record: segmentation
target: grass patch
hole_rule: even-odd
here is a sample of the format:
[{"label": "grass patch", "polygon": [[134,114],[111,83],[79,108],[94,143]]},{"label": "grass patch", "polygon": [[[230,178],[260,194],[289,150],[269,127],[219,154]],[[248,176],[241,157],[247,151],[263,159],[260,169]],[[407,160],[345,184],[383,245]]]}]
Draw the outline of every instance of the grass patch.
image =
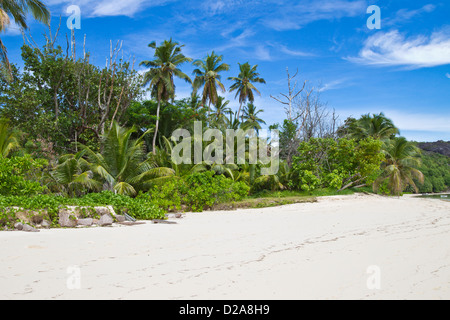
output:
[{"label": "grass patch", "polygon": [[219,204],[213,207],[212,210],[220,211],[221,210],[230,210],[243,209],[260,208],[275,207],[299,203],[308,203],[317,202],[317,198],[310,196],[287,196],[278,198],[276,197],[254,198],[248,198],[244,200],[236,202],[230,203],[225,203]]}]

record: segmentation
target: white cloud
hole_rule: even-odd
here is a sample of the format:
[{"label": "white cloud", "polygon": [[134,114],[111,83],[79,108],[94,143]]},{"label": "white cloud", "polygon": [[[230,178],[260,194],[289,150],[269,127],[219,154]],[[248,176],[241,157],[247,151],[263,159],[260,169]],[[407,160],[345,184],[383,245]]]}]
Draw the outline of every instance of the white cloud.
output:
[{"label": "white cloud", "polygon": [[12,20],[11,19],[10,23],[5,29],[2,33],[2,36],[17,36],[22,34],[21,28]]},{"label": "white cloud", "polygon": [[271,61],[272,59],[272,58],[268,49],[264,46],[260,45],[255,48],[255,58],[264,61]]},{"label": "white cloud", "polygon": [[398,11],[397,12],[394,18],[390,19],[384,19],[383,21],[383,25],[386,26],[390,26],[395,25],[401,23],[408,22],[421,15],[425,13],[430,13],[434,11],[437,7],[436,5],[431,4],[427,4],[421,8],[414,10],[402,9]]},{"label": "white cloud", "polygon": [[320,93],[321,92],[325,92],[326,91],[339,89],[344,87],[348,86],[348,79],[346,78],[341,78],[343,79],[339,79],[332,81],[331,81],[323,85],[318,89]]},{"label": "white cloud", "polygon": [[350,57],[345,59],[353,62],[367,65],[388,66],[404,66],[412,68],[416,68],[433,67],[443,65],[450,64],[450,33],[448,31],[434,32],[430,37],[421,36],[406,38],[396,30],[385,33],[380,32],[368,38],[360,52],[358,57]]},{"label": "white cloud", "polygon": [[315,21],[324,20],[331,20],[340,19],[346,17],[353,17],[359,15],[364,16],[367,8],[367,2],[364,0],[351,1],[345,0],[326,0],[322,1],[303,1],[296,5],[292,5],[292,2],[283,4],[282,10],[277,10],[268,18],[264,19],[265,25],[278,31],[291,30],[299,29],[306,25]]},{"label": "white cloud", "polygon": [[450,79],[450,73],[446,73],[446,77]]},{"label": "white cloud", "polygon": [[83,0],[48,0],[47,3],[50,7],[57,7],[61,10],[63,14],[66,14],[65,8],[70,5],[76,5],[80,6],[82,15],[89,17],[116,16],[132,16],[145,8],[161,6],[173,1],[175,0],[103,0],[99,1]]}]

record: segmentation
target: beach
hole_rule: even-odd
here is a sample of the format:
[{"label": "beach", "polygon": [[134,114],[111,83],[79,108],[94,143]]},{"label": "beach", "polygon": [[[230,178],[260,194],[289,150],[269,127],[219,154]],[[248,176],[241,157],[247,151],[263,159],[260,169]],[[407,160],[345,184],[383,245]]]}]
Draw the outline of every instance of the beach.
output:
[{"label": "beach", "polygon": [[103,228],[59,229],[42,230],[38,233],[12,232],[0,232],[0,299],[234,299],[238,300],[283,299],[450,299],[450,202],[432,199],[423,199],[408,195],[401,197],[383,197],[375,195],[356,194],[348,196],[320,197],[316,203],[305,203],[269,208],[197,213],[187,213],[183,219],[170,220],[177,224],[154,224],[150,222],[140,225]]}]

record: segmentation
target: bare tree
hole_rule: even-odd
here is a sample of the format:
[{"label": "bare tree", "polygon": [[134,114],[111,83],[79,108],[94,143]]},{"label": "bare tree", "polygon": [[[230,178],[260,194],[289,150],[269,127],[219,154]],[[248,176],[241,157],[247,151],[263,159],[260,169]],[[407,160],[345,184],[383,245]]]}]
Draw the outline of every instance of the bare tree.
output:
[{"label": "bare tree", "polygon": [[288,95],[281,93],[279,94],[282,96],[287,100],[283,101],[279,98],[271,95],[271,98],[282,104],[289,106],[285,108],[288,120],[293,122],[297,119],[293,119],[292,116],[293,103],[296,98],[300,95],[305,88],[307,81],[305,81],[301,90],[296,91],[297,89],[297,84],[296,80],[293,86],[291,83],[295,78],[298,74],[298,68],[295,74],[291,77],[288,68],[286,68],[288,83]]}]

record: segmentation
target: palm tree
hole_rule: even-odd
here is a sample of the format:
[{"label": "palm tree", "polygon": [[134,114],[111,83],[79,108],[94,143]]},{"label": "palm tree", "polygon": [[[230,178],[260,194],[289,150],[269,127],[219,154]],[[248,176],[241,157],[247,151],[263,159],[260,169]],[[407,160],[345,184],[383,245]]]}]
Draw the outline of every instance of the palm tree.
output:
[{"label": "palm tree", "polygon": [[227,63],[222,63],[223,59],[223,55],[217,56],[214,51],[203,60],[196,60],[192,63],[199,68],[192,71],[195,76],[193,87],[195,92],[201,87],[203,86],[202,103],[205,105],[208,100],[209,102],[209,113],[211,110],[211,104],[216,104],[218,99],[217,86],[224,92],[226,91],[224,85],[220,81],[222,77],[218,73],[225,71],[229,71],[230,67]]},{"label": "palm tree", "polygon": [[[28,30],[27,17],[28,12],[37,20],[46,24],[49,24],[50,18],[50,13],[44,4],[38,0],[0,0],[0,32],[5,31],[10,23],[10,17],[12,17],[15,23],[22,29]],[[7,55],[7,50],[0,38],[0,59],[3,65],[3,69],[6,69],[6,72],[10,78],[11,76],[10,64]]]},{"label": "palm tree", "polygon": [[161,101],[167,102],[168,101],[175,98],[175,91],[174,76],[175,76],[191,84],[192,84],[192,80],[184,73],[179,68],[179,66],[187,62],[191,62],[193,60],[184,56],[181,51],[184,45],[180,45],[170,39],[169,41],[165,40],[158,48],[155,42],[150,43],[148,46],[153,49],[155,49],[154,60],[148,61],[143,61],[139,64],[151,69],[144,74],[144,86],[149,84],[151,89],[152,95],[158,101],[156,125],[153,140],[153,154],[156,154],[156,140],[158,132]]},{"label": "palm tree", "polygon": [[7,119],[0,119],[0,156],[3,157],[7,157],[11,151],[19,147],[20,145],[18,136],[12,131],[10,127],[9,122]]},{"label": "palm tree", "polygon": [[255,129],[257,133],[261,130],[261,124],[266,124],[264,120],[258,117],[259,112],[260,113],[265,111],[261,109],[257,111],[257,107],[252,103],[250,103],[244,108],[242,118],[249,127]]},{"label": "palm tree", "polygon": [[242,106],[244,104],[248,101],[252,103],[254,102],[254,91],[260,95],[260,93],[257,89],[252,83],[266,83],[264,79],[259,77],[259,73],[256,72],[258,65],[251,66],[248,62],[243,64],[239,64],[240,72],[238,77],[230,77],[227,79],[235,82],[230,88],[230,92],[237,90],[236,99],[239,95],[239,100],[240,106],[237,114],[237,118],[239,118]]},{"label": "palm tree", "polygon": [[353,121],[349,121],[348,126],[349,135],[353,138],[355,138],[359,140],[370,137],[381,140],[388,139],[394,136],[399,133],[399,129],[394,125],[392,120],[387,118],[383,113],[370,115],[370,114],[363,115],[359,120]]},{"label": "palm tree", "polygon": [[83,158],[84,152],[80,152],[76,154],[70,154],[64,155],[59,158],[57,166],[54,169],[49,175],[55,183],[71,197],[77,194],[78,195],[83,189],[94,190],[96,191],[101,189],[102,183],[94,179],[94,174],[91,169],[91,164]]},{"label": "palm tree", "polygon": [[136,140],[131,139],[132,134],[136,132],[136,128],[127,129],[120,126],[114,121],[111,130],[102,137],[103,153],[96,153],[88,147],[80,144],[80,147],[90,162],[92,172],[100,177],[105,183],[103,189],[114,191],[119,194],[134,195],[137,193],[137,189],[143,189],[152,179],[163,176],[174,175],[173,169],[165,168],[155,168],[149,158],[145,160],[144,143],[144,136],[152,131],[148,130]]},{"label": "palm tree", "polygon": [[417,194],[418,188],[412,179],[417,179],[420,183],[424,184],[424,175],[419,170],[415,169],[420,166],[420,151],[413,143],[408,141],[403,137],[399,137],[385,142],[384,152],[386,156],[386,158],[382,165],[383,173],[374,183],[373,188],[376,193],[383,182],[387,181],[387,185],[392,195],[400,195],[407,186],[409,185],[413,187]]},{"label": "palm tree", "polygon": [[210,116],[210,117],[212,121],[215,125],[220,127],[222,126],[226,126],[228,123],[228,118],[225,116],[232,114],[232,110],[228,107],[228,105],[230,101],[229,100],[225,100],[225,98],[219,96],[217,99],[216,103],[214,105],[214,111]]}]

